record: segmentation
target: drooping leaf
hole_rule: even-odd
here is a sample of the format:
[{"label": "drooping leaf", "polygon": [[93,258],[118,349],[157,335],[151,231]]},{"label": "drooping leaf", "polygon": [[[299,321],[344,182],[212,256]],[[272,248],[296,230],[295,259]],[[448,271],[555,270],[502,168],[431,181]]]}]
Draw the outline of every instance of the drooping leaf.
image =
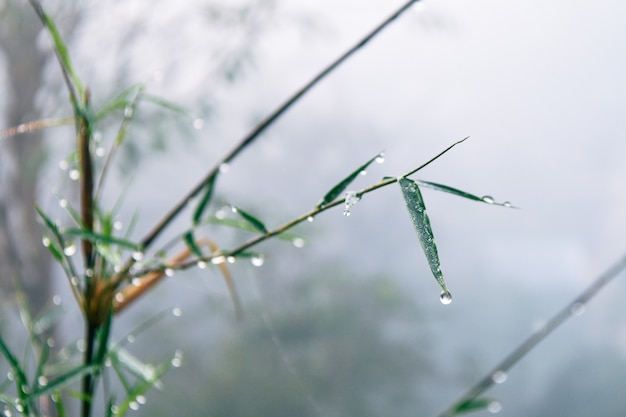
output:
[{"label": "drooping leaf", "polygon": [[188,231],[183,235],[183,239],[188,248],[190,249],[192,253],[201,258],[205,255],[203,253],[202,251],[197,244],[192,231]]},{"label": "drooping leaf", "polygon": [[319,208],[333,201],[343,193],[348,186],[352,183],[354,179],[367,169],[377,158],[381,157],[381,154],[377,154],[377,155],[369,160],[329,190],[316,206],[318,208]]},{"label": "drooping leaf", "polygon": [[493,400],[484,398],[473,398],[455,406],[453,410],[451,415],[456,415],[483,410],[489,407]]},{"label": "drooping leaf", "polygon": [[93,243],[100,244],[114,244],[126,248],[133,250],[141,250],[142,247],[141,244],[137,243],[127,240],[97,233],[82,229],[71,228],[64,230],[65,234],[78,237],[82,239],[87,240]]},{"label": "drooping leaf", "polygon": [[249,213],[237,207],[232,206],[233,212],[234,212],[240,215],[245,221],[251,225],[253,229],[264,234],[267,233],[267,229],[263,223],[258,219]]},{"label": "drooping leaf", "polygon": [[195,226],[199,224],[201,220],[205,210],[209,203],[214,189],[215,182],[217,178],[219,170],[216,170],[209,178],[204,187],[204,192],[200,201],[194,211],[192,219],[193,221],[193,225]]},{"label": "drooping leaf", "polygon": [[440,261],[429,218],[426,212],[426,208],[419,188],[415,181],[403,177],[398,180],[412,223],[417,234],[424,253],[435,278],[444,292],[447,291],[443,274],[441,268]]},{"label": "drooping leaf", "polygon": [[430,188],[435,190],[444,192],[448,193],[464,198],[488,204],[495,205],[503,206],[509,208],[516,208],[507,202],[501,203],[496,202],[489,196],[482,196],[482,197],[451,187],[442,184],[419,180],[415,180],[419,185]]}]

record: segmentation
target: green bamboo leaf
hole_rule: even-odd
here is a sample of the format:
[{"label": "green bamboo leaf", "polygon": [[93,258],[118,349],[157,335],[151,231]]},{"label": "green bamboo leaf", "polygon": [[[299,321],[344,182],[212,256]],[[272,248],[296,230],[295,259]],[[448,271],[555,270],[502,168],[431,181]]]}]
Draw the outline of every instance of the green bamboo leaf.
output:
[{"label": "green bamboo leaf", "polygon": [[434,240],[434,237],[423,199],[417,183],[412,180],[402,177],[398,181],[401,188],[410,217],[417,234],[424,253],[434,276],[443,291],[442,296],[442,302],[444,294],[450,294],[447,290],[443,274],[441,270],[437,247]]},{"label": "green bamboo leaf", "polygon": [[[124,416],[131,408],[131,404],[136,403],[138,397],[142,396],[150,389],[154,387],[154,381],[142,380],[134,385],[131,389],[127,390],[127,396],[118,407],[116,414],[118,416]],[[155,376],[157,379],[162,377],[172,366],[170,362],[168,362],[154,368]]]},{"label": "green bamboo leaf", "polygon": [[484,398],[473,398],[475,399],[470,399],[454,407],[451,415],[457,415],[477,411],[483,410],[489,407],[493,400]]},{"label": "green bamboo leaf", "polygon": [[216,170],[209,178],[204,187],[205,188],[204,193],[193,214],[193,225],[195,226],[199,224],[201,220],[203,214],[211,199],[214,188],[215,182],[217,178],[219,171]]},{"label": "green bamboo leaf", "polygon": [[153,365],[144,363],[131,354],[126,350],[120,347],[118,347],[109,350],[108,355],[113,365],[119,366],[123,369],[136,377],[153,385],[158,388],[162,386],[157,368]]},{"label": "green bamboo leaf", "polygon": [[501,203],[497,203],[492,197],[486,195],[481,197],[452,187],[447,186],[442,184],[419,180],[415,180],[419,185],[430,188],[435,190],[444,192],[448,193],[464,198],[484,203],[493,205],[497,205],[509,208],[516,208],[508,202]]},{"label": "green bamboo leaf", "polygon": [[32,392],[31,397],[37,397],[55,392],[61,390],[84,376],[88,374],[97,372],[99,370],[99,366],[95,365],[81,365],[62,375],[49,381],[47,385],[39,387],[38,389]]},{"label": "green bamboo leaf", "polygon": [[381,154],[377,154],[377,155],[369,160],[328,191],[326,194],[317,205],[316,207],[319,208],[333,201],[344,192],[344,191],[356,177],[366,170],[373,162],[380,158],[381,158]]},{"label": "green bamboo leaf", "polygon": [[192,253],[201,258],[205,255],[203,254],[202,250],[198,247],[194,238],[193,233],[192,231],[189,231],[183,235],[183,239],[188,248],[190,249]]},{"label": "green bamboo leaf", "polygon": [[144,97],[145,100],[161,107],[165,109],[184,116],[189,116],[189,111],[183,107],[173,102],[160,97],[149,94],[145,94]]},{"label": "green bamboo leaf", "polygon": [[125,110],[129,104],[130,104],[134,101],[133,97],[137,97],[144,89],[145,87],[143,83],[138,83],[129,87],[124,90],[110,101],[103,106],[100,110],[96,112],[95,118],[99,120],[107,116],[113,111],[118,110]]},{"label": "green bamboo leaf", "polygon": [[64,256],[60,247],[58,246],[47,237],[45,237],[42,239],[44,242],[44,246],[50,251],[53,256],[57,261],[62,262],[64,257]]},{"label": "green bamboo leaf", "polygon": [[232,206],[232,211],[240,215],[245,221],[251,225],[254,230],[260,232],[264,234],[268,232],[268,231],[264,224],[258,219],[249,213],[243,210],[238,207]]},{"label": "green bamboo leaf", "polygon": [[[255,232],[257,231],[249,222],[242,220],[230,218],[220,218],[213,216],[207,218],[207,223],[221,225],[242,230],[250,232]],[[292,241],[293,243],[294,239],[303,239],[302,236],[295,233],[287,232],[283,232],[275,236],[279,239]],[[236,255],[240,257],[240,254]]]},{"label": "green bamboo leaf", "polygon": [[81,229],[72,228],[64,230],[64,234],[78,237],[81,239],[87,240],[93,243],[100,244],[114,244],[126,248],[133,250],[141,250],[142,246],[141,244],[133,242],[123,239],[105,235]]}]

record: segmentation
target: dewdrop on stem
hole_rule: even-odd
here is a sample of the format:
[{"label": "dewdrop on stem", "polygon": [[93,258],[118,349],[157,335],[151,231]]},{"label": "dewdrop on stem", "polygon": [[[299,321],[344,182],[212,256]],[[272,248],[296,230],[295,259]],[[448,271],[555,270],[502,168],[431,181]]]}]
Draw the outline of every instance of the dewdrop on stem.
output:
[{"label": "dewdrop on stem", "polygon": [[443,290],[440,296],[440,301],[442,304],[447,305],[451,303],[452,301],[452,296],[450,292],[446,290]]},{"label": "dewdrop on stem", "polygon": [[357,193],[356,191],[348,191],[345,195],[345,203],[343,213],[344,216],[350,216],[351,212],[350,211],[351,208],[360,201],[360,197]]}]

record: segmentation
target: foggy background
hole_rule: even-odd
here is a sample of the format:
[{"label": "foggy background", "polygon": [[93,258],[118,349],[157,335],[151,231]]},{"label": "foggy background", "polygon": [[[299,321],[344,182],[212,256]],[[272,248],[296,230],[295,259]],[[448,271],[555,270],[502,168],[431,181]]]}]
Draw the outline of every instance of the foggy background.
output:
[{"label": "foggy background", "polygon": [[[511,202],[520,210],[485,205],[429,190],[423,192],[453,303],[445,307],[413,230],[397,184],[366,195],[345,218],[340,206],[295,229],[307,242],[302,249],[285,242],[268,242],[255,249],[267,254],[265,264],[258,269],[242,259],[232,266],[247,317],[236,324],[226,288],[216,270],[179,272],[119,318],[114,331],[118,339],[155,313],[179,305],[184,315],[170,318],[141,334],[129,349],[142,360],[162,359],[178,348],[186,354],[183,366],[166,374],[164,391],[151,390],[137,415],[365,415],[437,415],[535,329],[574,297],[622,255],[625,226],[625,83],[626,4],[614,1],[479,1],[429,0],[417,4],[312,91],[231,164],[230,171],[219,178],[216,202],[225,201],[253,212],[272,228],[312,209],[328,189],[378,152],[385,151],[385,164],[372,166],[350,189],[358,189],[415,168],[457,140],[470,138],[414,177]],[[193,116],[188,120],[144,104],[151,112],[128,136],[140,153],[123,155],[127,166],[108,181],[105,200],[112,205],[125,190],[120,218],[126,225],[135,211],[140,214],[134,237],[141,238],[252,126],[403,3],[396,1],[325,1],[151,2],[84,2],[74,16],[62,4],[44,3],[61,28],[72,26],[69,43],[75,64],[99,105],[133,83],[146,82],[148,92],[186,107]],[[510,371],[508,380],[486,394],[502,403],[501,416],[614,415],[624,410],[626,335],[623,313],[624,285],[618,279],[595,298],[582,316],[573,318]],[[53,212],[61,213],[50,187],[73,186],[57,163],[71,151],[73,127],[50,129],[42,140],[47,154],[37,190],[38,201]],[[37,98],[43,117],[69,116],[56,62],[48,59]],[[59,270],[52,285],[67,304],[66,330],[81,324]],[[226,249],[248,236],[217,228],[206,231]],[[374,372],[357,373],[381,357],[390,362]],[[168,230],[171,237],[187,226],[190,212]],[[335,333],[351,342],[315,345]],[[339,376],[338,367],[353,358],[356,367]],[[47,35],[37,36],[38,49],[49,50]],[[260,390],[274,384],[288,399]],[[272,409],[270,404],[293,401],[293,408]],[[212,408],[221,396],[232,408]],[[369,333],[380,336],[381,345],[372,347]],[[359,347],[374,353],[361,358]],[[4,65],[13,57],[3,54]]]}]

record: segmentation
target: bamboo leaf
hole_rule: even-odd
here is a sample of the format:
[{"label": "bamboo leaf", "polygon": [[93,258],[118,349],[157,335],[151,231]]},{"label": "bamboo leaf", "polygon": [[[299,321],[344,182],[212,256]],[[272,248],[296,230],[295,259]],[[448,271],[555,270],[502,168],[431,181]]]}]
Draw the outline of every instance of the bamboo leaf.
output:
[{"label": "bamboo leaf", "polygon": [[96,119],[101,119],[105,117],[110,113],[115,110],[125,110],[126,108],[133,100],[131,97],[136,96],[144,89],[144,83],[137,83],[125,89],[112,100],[103,106],[96,114]]},{"label": "bamboo leaf", "polygon": [[509,208],[516,208],[508,202],[501,203],[497,203],[492,197],[488,196],[483,196],[481,197],[446,185],[425,181],[419,180],[415,180],[419,185],[430,188],[435,190],[444,192],[452,194],[460,197],[488,204],[501,206]]},{"label": "bamboo leaf", "polygon": [[426,257],[433,275],[444,292],[447,293],[444,277],[441,268],[438,253],[429,219],[423,199],[417,183],[412,180],[403,177],[398,180],[413,225],[417,234],[424,253]]},{"label": "bamboo leaf", "polygon": [[94,365],[82,365],[48,382],[47,385],[40,387],[31,394],[32,397],[36,397],[48,394],[62,389],[71,384],[78,379],[89,373],[93,373],[98,371],[98,366]]},{"label": "bamboo leaf", "polygon": [[493,401],[494,400],[483,398],[473,398],[475,399],[470,399],[456,406],[452,411],[452,415],[457,415],[470,412],[479,411],[488,408]]},{"label": "bamboo leaf", "polygon": [[[221,225],[238,229],[250,232],[254,232],[257,230],[251,226],[249,222],[242,220],[230,218],[220,218],[212,216],[207,219],[208,223]],[[303,237],[295,233],[287,232],[283,232],[275,236],[279,239],[291,241],[295,239],[303,239]],[[241,252],[237,256],[241,256]]]},{"label": "bamboo leaf", "polygon": [[204,186],[204,193],[193,214],[193,224],[194,226],[199,224],[201,220],[203,214],[210,201],[214,189],[214,185],[218,175],[217,169],[209,178]]},{"label": "bamboo leaf", "polygon": [[189,231],[183,235],[183,239],[188,248],[190,249],[192,253],[201,258],[204,256],[201,249],[198,246],[194,238],[193,233],[192,231]]},{"label": "bamboo leaf", "polygon": [[133,250],[141,250],[142,246],[138,243],[132,242],[128,240],[123,239],[88,231],[89,230],[71,228],[64,230],[65,234],[78,237],[82,239],[87,240],[93,243],[100,244],[115,244],[120,246],[126,248]]},{"label": "bamboo leaf", "polygon": [[330,189],[317,205],[316,207],[319,208],[333,201],[340,195],[344,192],[344,191],[356,177],[366,170],[374,161],[381,157],[381,154],[377,154],[377,155],[369,160],[364,164],[345,178],[340,182]]},{"label": "bamboo leaf", "polygon": [[263,223],[258,219],[249,213],[243,210],[238,207],[232,206],[232,211],[240,215],[245,221],[251,225],[253,229],[264,234],[267,233],[267,229]]}]

